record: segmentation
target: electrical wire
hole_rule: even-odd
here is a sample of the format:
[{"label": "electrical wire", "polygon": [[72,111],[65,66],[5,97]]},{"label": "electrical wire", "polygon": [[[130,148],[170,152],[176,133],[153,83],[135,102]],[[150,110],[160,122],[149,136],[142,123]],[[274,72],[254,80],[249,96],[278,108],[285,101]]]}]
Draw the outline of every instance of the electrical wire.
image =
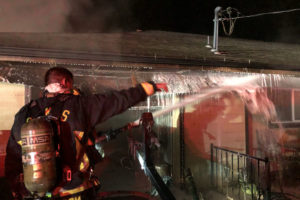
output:
[{"label": "electrical wire", "polygon": [[[238,10],[234,8],[229,7],[225,10],[223,10],[219,13],[219,17],[220,15],[219,21],[221,21],[225,35],[230,36],[233,32],[235,23],[237,19],[248,18],[257,17],[267,15],[272,15],[286,13],[298,11],[300,11],[300,8],[296,8],[292,9],[279,11],[267,12],[250,15],[244,15],[240,16],[241,14]],[[229,30],[227,31],[224,21],[229,21]],[[232,17],[232,15],[235,13],[237,15],[236,17]]]},{"label": "electrical wire", "polygon": [[222,10],[219,14],[219,16],[224,17],[222,18],[218,18],[221,19],[225,18],[230,20],[227,20],[226,21],[229,21],[229,28],[228,32],[226,29],[225,22],[225,20],[223,20],[221,20],[221,21],[225,35],[230,36],[233,32],[235,23],[237,19],[235,19],[231,16],[234,15],[239,16],[240,14],[240,13],[237,9],[229,7],[227,8],[225,9],[227,10]]},{"label": "electrical wire", "polygon": [[291,12],[300,11],[300,8],[294,8],[296,9],[292,9],[279,11],[268,12],[255,14],[251,15],[241,16],[226,18],[219,18],[219,20],[230,20],[239,19],[246,18],[257,17],[265,15],[271,15],[278,14],[287,13]]}]

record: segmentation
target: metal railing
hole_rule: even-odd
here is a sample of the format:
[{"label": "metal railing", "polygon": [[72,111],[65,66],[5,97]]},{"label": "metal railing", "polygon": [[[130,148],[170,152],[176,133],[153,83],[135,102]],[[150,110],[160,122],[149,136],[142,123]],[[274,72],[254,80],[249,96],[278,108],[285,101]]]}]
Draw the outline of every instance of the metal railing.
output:
[{"label": "metal railing", "polygon": [[214,146],[215,145],[211,144],[211,183],[215,189],[223,193],[228,197],[235,199],[251,200],[258,199],[264,199],[270,200],[271,189],[270,174],[270,163],[268,158],[263,159],[237,152]]}]

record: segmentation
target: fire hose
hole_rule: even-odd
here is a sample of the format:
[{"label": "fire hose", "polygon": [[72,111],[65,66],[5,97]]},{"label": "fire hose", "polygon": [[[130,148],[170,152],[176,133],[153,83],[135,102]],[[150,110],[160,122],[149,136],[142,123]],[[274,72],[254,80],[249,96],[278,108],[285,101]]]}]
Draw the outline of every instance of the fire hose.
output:
[{"label": "fire hose", "polygon": [[144,142],[143,149],[138,149],[136,150],[139,158],[140,163],[145,173],[149,178],[152,184],[156,189],[162,200],[175,200],[175,198],[167,186],[163,181],[161,177],[155,168],[155,167],[150,157],[150,153],[151,137],[152,127],[154,123],[152,113],[143,113],[141,118],[138,123],[130,123],[123,127],[114,130],[110,130],[106,132],[102,132],[98,133],[99,137],[96,139],[96,143],[99,142],[109,141],[116,137],[117,135],[134,127],[138,127],[141,123],[144,129]]}]

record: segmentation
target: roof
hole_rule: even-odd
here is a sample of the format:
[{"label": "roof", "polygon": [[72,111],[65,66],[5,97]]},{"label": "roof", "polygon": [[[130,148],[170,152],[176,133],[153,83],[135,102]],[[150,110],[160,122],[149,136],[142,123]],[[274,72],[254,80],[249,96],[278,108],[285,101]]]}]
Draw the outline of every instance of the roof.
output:
[{"label": "roof", "polygon": [[167,64],[183,66],[210,67],[228,67],[254,69],[300,70],[300,44],[290,44],[237,39],[228,37],[219,37],[219,50],[224,53],[220,55],[213,54],[209,49],[204,46],[207,44],[207,35],[154,31],[139,32],[112,33],[86,33],[82,34],[62,33],[0,33],[0,56],[14,56],[66,59],[73,59],[75,63],[80,61],[98,61],[121,62],[137,63],[160,64]]},{"label": "roof", "polygon": [[0,81],[43,87],[43,75],[50,66],[61,66],[70,68],[75,77],[75,82],[80,83],[79,88],[93,92],[100,92],[112,89],[122,89],[130,87],[136,82],[152,80],[154,76],[159,78],[161,72],[164,80],[173,83],[177,91],[179,87],[178,80],[185,86],[189,82],[205,82],[199,85],[207,84],[204,79],[197,77],[203,77],[207,71],[230,73],[235,72],[242,73],[285,74],[299,77],[300,61],[300,45],[235,39],[231,38],[219,38],[219,48],[222,54],[216,55],[206,48],[207,36],[203,35],[156,31],[116,33],[90,33],[82,34],[60,33],[0,33]]}]

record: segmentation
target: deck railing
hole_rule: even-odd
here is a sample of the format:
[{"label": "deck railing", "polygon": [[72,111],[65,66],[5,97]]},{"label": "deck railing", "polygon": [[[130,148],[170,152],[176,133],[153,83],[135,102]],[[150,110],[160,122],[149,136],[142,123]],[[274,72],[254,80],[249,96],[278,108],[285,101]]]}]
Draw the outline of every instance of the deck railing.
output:
[{"label": "deck railing", "polygon": [[214,146],[215,145],[211,144],[211,183],[215,189],[225,194],[228,198],[248,200],[249,199],[253,200],[256,199],[264,199],[270,200],[271,189],[270,174],[270,163],[268,158],[263,159],[245,154]]}]

